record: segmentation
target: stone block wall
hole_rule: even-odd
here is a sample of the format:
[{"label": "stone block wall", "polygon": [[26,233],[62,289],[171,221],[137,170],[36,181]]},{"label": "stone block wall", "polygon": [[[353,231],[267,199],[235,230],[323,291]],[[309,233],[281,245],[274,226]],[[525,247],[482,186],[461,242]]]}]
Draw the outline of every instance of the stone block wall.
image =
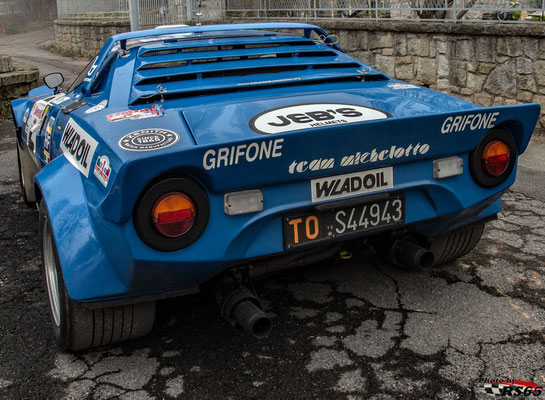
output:
[{"label": "stone block wall", "polygon": [[[506,24],[496,23],[470,23],[352,20],[306,20],[320,26],[337,36],[340,44],[349,54],[375,67],[393,77],[451,94],[483,106],[509,105],[518,103],[537,102],[545,106],[545,31],[541,25]],[[129,22],[91,22],[55,21],[56,42],[59,46],[66,49],[75,49],[90,57],[96,54],[109,35],[129,30]],[[539,125],[545,131],[545,111],[541,116]],[[226,23],[221,21],[206,21],[206,23]]]},{"label": "stone block wall", "polygon": [[27,95],[30,90],[37,86],[39,72],[36,67],[26,64],[12,62],[11,57],[0,55],[0,120],[11,118],[10,101]]},{"label": "stone block wall", "polygon": [[[509,105],[532,102],[540,103],[545,109],[545,31],[539,26],[487,23],[436,23],[381,21],[316,21],[316,23],[337,36],[342,47],[351,55],[398,79],[432,88],[484,106]],[[545,114],[543,111],[539,122],[540,130],[545,130]]]},{"label": "stone block wall", "polygon": [[65,51],[72,52],[90,58],[95,56],[100,50],[107,39],[111,36],[120,33],[130,31],[130,25],[128,21],[70,21],[58,20],[54,22],[55,32],[55,40],[57,47]]}]

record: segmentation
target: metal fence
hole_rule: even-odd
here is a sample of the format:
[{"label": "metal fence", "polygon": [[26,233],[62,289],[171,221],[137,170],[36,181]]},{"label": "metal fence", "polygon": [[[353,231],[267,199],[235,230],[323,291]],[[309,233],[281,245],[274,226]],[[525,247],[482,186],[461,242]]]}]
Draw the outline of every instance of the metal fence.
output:
[{"label": "metal fence", "polygon": [[[231,19],[295,19],[299,20],[316,19],[363,19],[388,20],[465,21],[469,22],[488,21],[519,23],[545,23],[545,0],[225,0],[224,8],[216,11],[215,15]],[[140,26],[144,28],[162,25],[177,24],[200,18],[200,5],[201,1],[209,13],[211,9],[209,0],[139,0],[140,16]],[[58,15],[60,19],[94,20],[129,19],[128,0],[57,0]]]},{"label": "metal fence", "polygon": [[[129,20],[129,9],[128,0],[57,0],[58,18],[65,20]],[[198,7],[198,0],[139,0],[140,24],[141,28],[152,27],[162,25],[180,24],[197,17]]]},{"label": "metal fence", "polygon": [[19,2],[13,1],[0,1],[0,15],[14,16],[15,15],[22,15],[23,13],[23,6]]},{"label": "metal fence", "polygon": [[382,0],[227,0],[226,16],[230,18],[251,19],[319,19],[359,19],[392,20],[463,21],[472,22],[485,21],[489,22],[536,23],[543,23],[545,19],[545,0],[539,0]]},{"label": "metal fence", "polygon": [[128,19],[128,0],[57,0],[57,10],[59,19],[82,20],[97,20],[120,19]]}]

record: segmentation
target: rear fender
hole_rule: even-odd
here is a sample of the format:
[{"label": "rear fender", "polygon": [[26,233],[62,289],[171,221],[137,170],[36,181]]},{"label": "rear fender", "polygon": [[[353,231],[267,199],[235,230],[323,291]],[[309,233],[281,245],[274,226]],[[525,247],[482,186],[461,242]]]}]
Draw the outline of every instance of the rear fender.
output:
[{"label": "rear fender", "polygon": [[[110,242],[108,246],[102,246],[95,226],[96,211],[89,207],[82,180],[86,178],[68,162],[64,156],[55,159],[38,173],[35,178],[35,182],[38,186],[45,202],[51,225],[65,282],[70,298],[76,301],[88,301],[97,298],[120,296],[128,292],[128,284],[120,276],[131,276],[125,271],[117,271],[110,261],[108,250],[127,254],[122,243]],[[126,264],[115,263],[120,268],[130,268],[130,263]]]},{"label": "rear fender", "polygon": [[27,107],[28,99],[24,98],[25,99],[18,99],[11,102],[11,106],[12,114],[19,138],[21,127],[22,129],[24,115],[26,107]]}]

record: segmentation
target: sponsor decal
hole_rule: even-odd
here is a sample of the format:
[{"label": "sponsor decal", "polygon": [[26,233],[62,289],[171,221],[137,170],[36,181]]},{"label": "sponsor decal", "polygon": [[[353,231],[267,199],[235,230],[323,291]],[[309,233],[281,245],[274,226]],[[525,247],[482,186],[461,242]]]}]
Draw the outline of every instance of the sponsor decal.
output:
[{"label": "sponsor decal", "polygon": [[63,94],[56,98],[52,100],[51,99],[51,104],[53,104],[58,105],[63,103],[69,100],[71,100],[70,97],[66,96]]},{"label": "sponsor decal", "polygon": [[294,174],[295,172],[302,173],[308,171],[317,171],[321,170],[330,169],[335,166],[335,158],[321,158],[319,159],[315,159],[309,162],[305,161],[293,161],[289,168],[289,173]]},{"label": "sponsor decal", "polygon": [[468,129],[472,131],[483,129],[490,129],[494,127],[496,120],[500,113],[498,112],[491,112],[487,113],[468,114],[463,116],[449,116],[444,121],[441,128],[441,133],[444,134],[455,132],[462,132]]},{"label": "sponsor decal", "polygon": [[52,129],[54,124],[55,124],[55,118],[51,116],[48,121],[47,125],[46,126],[46,132],[50,134],[52,133]]},{"label": "sponsor decal", "polygon": [[279,108],[264,112],[252,118],[249,124],[251,129],[261,134],[274,134],[306,129],[368,121],[388,118],[390,115],[382,111],[367,107],[349,104],[325,103],[321,104],[305,104]]},{"label": "sponsor decal", "polygon": [[64,129],[61,141],[61,148],[68,161],[86,177],[88,177],[89,172],[94,153],[98,145],[97,141],[93,138],[71,118],[70,119]]},{"label": "sponsor decal", "polygon": [[419,89],[420,87],[415,85],[404,83],[399,83],[395,82],[397,83],[391,83],[387,84],[388,87],[395,90],[410,89]]},{"label": "sponsor decal", "polygon": [[94,168],[94,174],[97,178],[103,185],[105,187],[107,187],[111,171],[110,162],[109,158],[106,156],[98,156],[97,159],[96,164]]},{"label": "sponsor decal", "polygon": [[55,97],[55,98],[51,100],[51,104],[58,105],[70,100],[70,97],[65,95],[66,94],[60,94]]},{"label": "sponsor decal", "polygon": [[358,152],[352,155],[348,155],[341,158],[340,166],[344,166],[355,165],[368,163],[372,163],[389,159],[400,159],[412,156],[424,155],[428,152],[430,148],[429,144],[423,144],[417,143],[416,145],[410,144],[406,147],[392,146],[388,149],[378,150],[376,147],[369,152]]},{"label": "sponsor decal", "polygon": [[282,144],[285,139],[281,139],[271,140],[259,142],[253,142],[249,144],[241,144],[236,146],[224,147],[214,150],[210,150],[206,151],[203,157],[203,167],[207,170],[235,165],[239,164],[239,162],[253,163],[254,161],[282,157]]},{"label": "sponsor decal", "polygon": [[53,127],[55,123],[55,118],[51,116],[48,121],[46,126],[46,130],[44,138],[43,152],[46,163],[50,163],[50,140]]},{"label": "sponsor decal", "polygon": [[138,110],[129,110],[111,114],[107,116],[107,122],[117,122],[125,120],[137,120],[155,117],[161,117],[167,115],[160,104],[155,104],[151,107]]},{"label": "sponsor decal", "polygon": [[38,100],[33,106],[30,112],[25,128],[25,133],[27,137],[27,145],[31,151],[35,152],[35,137],[41,126],[43,117],[44,117],[49,107],[48,103],[43,100]]},{"label": "sponsor decal", "polygon": [[29,116],[30,111],[30,107],[26,109],[24,115],[23,120],[23,124],[26,124],[27,121]]},{"label": "sponsor decal", "polygon": [[503,377],[505,378],[480,378],[477,387],[478,391],[497,398],[502,397],[514,397],[518,398],[525,397],[532,397],[532,398],[540,396],[543,392],[543,385],[528,381]]},{"label": "sponsor decal", "polygon": [[311,198],[313,203],[328,200],[338,199],[366,193],[374,192],[394,187],[393,178],[393,167],[371,170],[311,180]]},{"label": "sponsor decal", "polygon": [[108,102],[107,100],[106,100],[101,101],[101,102],[85,111],[85,114],[89,114],[102,110],[106,107]]},{"label": "sponsor decal", "polygon": [[96,64],[98,57],[97,55],[93,61],[93,64],[87,73],[87,77],[84,80],[84,82],[90,82],[92,78],[93,73],[94,73],[98,66],[98,64]]},{"label": "sponsor decal", "polygon": [[386,149],[379,149],[375,148],[370,151],[362,152],[357,152],[353,154],[343,156],[339,159],[325,157],[308,161],[293,160],[288,169],[289,174],[302,173],[309,171],[319,171],[333,168],[336,166],[344,167],[377,162],[381,161],[398,159],[427,154],[430,148],[429,144],[423,144],[417,143],[416,145],[410,144],[405,147],[393,145]]},{"label": "sponsor decal", "polygon": [[176,143],[179,139],[178,134],[172,131],[163,129],[153,129],[144,129],[132,132],[124,136],[120,139],[118,144],[120,148],[130,151],[144,151],[162,149],[170,146]]}]

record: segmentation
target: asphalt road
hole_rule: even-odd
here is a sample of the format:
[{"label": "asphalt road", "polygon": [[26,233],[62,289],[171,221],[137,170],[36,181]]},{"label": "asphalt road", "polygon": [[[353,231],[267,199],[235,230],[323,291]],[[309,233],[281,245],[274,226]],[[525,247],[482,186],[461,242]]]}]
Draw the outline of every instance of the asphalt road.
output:
[{"label": "asphalt road", "polygon": [[0,39],[0,54],[11,56],[16,61],[34,65],[38,67],[40,71],[40,85],[42,84],[41,77],[53,72],[61,72],[64,76],[67,87],[73,82],[81,70],[88,64],[89,60],[82,58],[71,58],[50,52],[40,47],[43,44],[54,40],[54,29],[51,27],[42,30],[7,36]]},{"label": "asphalt road", "polygon": [[236,332],[219,318],[216,304],[203,295],[159,302],[156,325],[150,336],[113,347],[72,355],[57,350],[51,332],[46,299],[42,284],[36,210],[27,207],[22,203],[17,178],[15,144],[11,123],[0,124],[0,372],[0,399],[72,398],[77,399],[205,399],[272,399],[285,398],[348,399],[431,398],[452,399],[489,398],[477,389],[479,378],[504,376],[545,384],[545,197],[543,191],[543,137],[535,139],[528,153],[522,158],[517,183],[504,198],[504,209],[498,221],[491,223],[477,249],[460,260],[428,272],[398,270],[387,265],[370,249],[358,249],[348,261],[333,259],[257,282],[257,289],[275,326],[269,338],[258,342]]},{"label": "asphalt road", "polygon": [[52,337],[45,294],[42,285],[36,210],[27,207],[22,203],[17,179],[15,141],[10,123],[0,124],[0,308],[0,398],[148,399],[179,398],[197,399],[308,398],[386,399],[391,398],[484,398],[477,388],[478,378],[504,376],[545,383],[545,202],[519,192],[508,192],[500,219],[490,224],[485,237],[474,251],[458,261],[429,272],[397,270],[387,265],[372,250],[358,249],[349,262],[334,259],[257,282],[257,288],[273,321],[274,329],[269,338],[258,342],[236,332],[218,317],[217,306],[208,298],[201,295],[158,303],[157,325],[149,336],[111,348],[104,348],[76,355],[62,353],[56,347]]}]

